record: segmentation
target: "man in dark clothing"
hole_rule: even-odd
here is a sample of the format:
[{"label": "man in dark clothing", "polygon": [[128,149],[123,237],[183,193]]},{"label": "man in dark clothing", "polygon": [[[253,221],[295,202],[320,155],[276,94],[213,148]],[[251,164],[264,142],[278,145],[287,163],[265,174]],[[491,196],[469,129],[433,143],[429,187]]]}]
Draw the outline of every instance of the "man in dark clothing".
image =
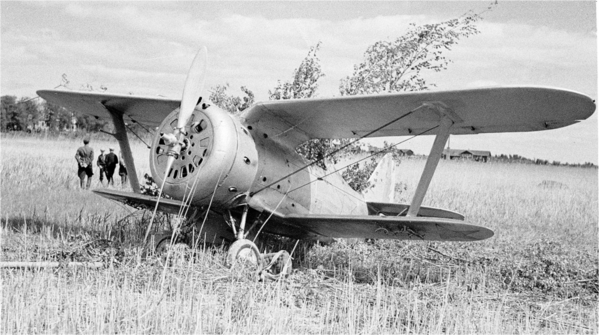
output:
[{"label": "man in dark clothing", "polygon": [[[91,180],[93,175],[93,162],[94,154],[93,150],[89,145],[90,139],[87,137],[83,140],[84,146],[78,148],[75,157],[78,163],[78,176],[80,180],[80,185],[82,189],[89,189],[91,184]],[[84,182],[87,176],[87,183]]]},{"label": "man in dark clothing", "polygon": [[107,183],[109,185],[113,185],[114,187],[114,182],[113,178],[114,172],[119,161],[117,155],[113,153],[115,152],[113,148],[109,148],[110,152],[106,155],[105,162],[106,171]]},{"label": "man in dark clothing", "polygon": [[104,149],[100,149],[101,153],[98,157],[97,161],[97,165],[99,168],[99,178],[102,185],[104,185],[103,183],[104,177],[106,173],[106,164],[105,160],[106,156],[104,153],[105,150]]}]

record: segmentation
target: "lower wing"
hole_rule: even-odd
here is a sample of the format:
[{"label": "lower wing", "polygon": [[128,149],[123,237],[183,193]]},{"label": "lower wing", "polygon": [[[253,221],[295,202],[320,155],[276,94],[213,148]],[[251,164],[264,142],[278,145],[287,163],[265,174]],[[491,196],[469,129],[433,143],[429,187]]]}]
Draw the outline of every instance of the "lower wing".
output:
[{"label": "lower wing", "polygon": [[317,239],[321,237],[336,238],[362,238],[408,240],[433,241],[476,241],[489,238],[494,235],[493,231],[483,227],[467,224],[455,219],[424,217],[378,216],[373,215],[363,216],[323,215],[293,215],[279,216],[273,215],[272,221],[264,228],[271,232],[292,237]]},{"label": "lower wing", "polygon": [[[459,220],[459,214],[447,211],[431,209],[431,214],[442,216],[454,215],[457,219],[437,217],[416,217],[372,215],[360,216],[326,215],[291,215],[281,216],[274,213],[263,229],[268,232],[301,239],[352,238],[390,239],[405,240],[448,241],[474,241],[486,239],[493,236],[493,232],[486,228],[464,223]],[[109,199],[117,201],[136,208],[144,208],[153,209],[156,204],[157,197],[113,190],[102,189],[93,191],[97,194]],[[185,206],[181,201],[169,199],[161,199],[157,210],[177,215]],[[396,212],[399,208],[390,208],[390,203],[386,208],[383,204],[369,203],[376,207],[378,213],[384,211],[389,213]]]},{"label": "lower wing", "polygon": [[[116,201],[135,208],[142,209],[148,209],[152,210],[155,208],[158,197],[134,193],[105,189],[99,189],[97,190],[93,190],[93,192],[105,198]],[[188,206],[178,200],[161,198],[159,202],[158,207],[158,211],[159,211],[171,214],[179,214]]]}]

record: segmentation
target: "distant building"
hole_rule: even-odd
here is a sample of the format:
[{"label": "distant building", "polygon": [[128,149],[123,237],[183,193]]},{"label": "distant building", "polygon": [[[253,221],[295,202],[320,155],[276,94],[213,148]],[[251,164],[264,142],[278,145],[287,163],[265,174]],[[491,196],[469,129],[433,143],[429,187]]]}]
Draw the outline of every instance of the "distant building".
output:
[{"label": "distant building", "polygon": [[414,152],[412,150],[408,149],[397,149],[397,154],[398,152],[399,156],[413,156],[414,154]]},{"label": "distant building", "polygon": [[471,159],[475,161],[479,161],[486,162],[491,159],[491,152],[489,151],[472,150],[452,149],[445,149],[442,154],[442,158],[447,159]]}]

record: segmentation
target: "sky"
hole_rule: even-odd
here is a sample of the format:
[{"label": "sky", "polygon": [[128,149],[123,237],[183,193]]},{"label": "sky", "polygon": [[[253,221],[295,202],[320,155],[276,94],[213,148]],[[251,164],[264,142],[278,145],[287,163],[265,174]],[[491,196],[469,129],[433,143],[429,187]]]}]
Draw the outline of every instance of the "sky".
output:
[{"label": "sky", "polygon": [[[1,94],[34,97],[36,90],[54,88],[61,84],[65,74],[71,89],[107,87],[108,92],[156,95],[180,99],[189,65],[201,45],[208,47],[207,88],[229,83],[231,94],[242,95],[240,86],[246,86],[255,93],[258,101],[266,99],[279,80],[287,81],[313,45],[322,42],[318,55],[325,76],[320,83],[318,97],[339,96],[339,80],[352,74],[353,66],[361,61],[368,46],[378,41],[395,39],[405,33],[409,23],[421,24],[439,22],[458,17],[471,9],[485,18],[476,25],[481,33],[463,40],[445,55],[453,61],[445,72],[423,74],[429,83],[436,83],[435,91],[482,87],[527,85],[557,87],[577,91],[597,100],[597,18],[595,2],[500,2],[489,11],[489,1],[465,2],[454,1],[438,2],[296,2],[288,1],[266,2],[57,2],[53,1],[23,2],[1,1]],[[494,154],[518,154],[525,157],[575,163],[590,162],[598,164],[597,113],[577,125],[555,130],[539,132],[452,136],[450,142],[453,149],[489,150]],[[398,147],[412,149],[419,154],[427,154],[433,141],[432,135],[408,141]],[[384,138],[390,144],[406,138]],[[372,142],[380,145],[382,139]]]}]

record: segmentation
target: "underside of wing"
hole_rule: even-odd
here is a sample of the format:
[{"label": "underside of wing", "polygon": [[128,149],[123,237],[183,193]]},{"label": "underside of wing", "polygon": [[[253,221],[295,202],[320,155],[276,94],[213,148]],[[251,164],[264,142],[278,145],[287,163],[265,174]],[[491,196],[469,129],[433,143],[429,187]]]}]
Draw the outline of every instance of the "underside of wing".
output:
[{"label": "underside of wing", "polygon": [[75,111],[101,119],[111,120],[109,109],[122,113],[132,120],[151,127],[155,127],[159,126],[166,116],[180,105],[180,100],[176,100],[158,97],[149,97],[126,95],[97,93],[93,92],[84,92],[57,90],[41,90],[36,93],[48,102],[64,107],[70,110]]},{"label": "underside of wing", "polygon": [[[93,192],[105,198],[119,202],[134,208],[142,209],[147,209],[154,210],[158,198],[153,196],[145,195],[134,193],[113,190],[105,189],[99,189],[97,190],[93,190]],[[170,199],[163,199],[165,198],[159,200],[158,211],[159,211],[171,214],[180,214],[186,206],[181,201]]]},{"label": "underside of wing", "polygon": [[289,215],[285,216],[273,216],[273,222],[266,226],[270,232],[297,238],[305,238],[318,239],[318,237],[333,238],[361,238],[433,241],[474,241],[486,239],[493,236],[493,232],[486,228],[464,223],[458,220],[443,218],[386,216],[354,216],[332,215]]},{"label": "underside of wing", "polygon": [[[503,132],[535,131],[563,127],[588,118],[595,110],[594,101],[588,97],[579,93],[558,89],[534,87],[509,87],[433,92],[418,92],[316,99],[271,101],[256,104],[242,115],[249,125],[264,132],[271,138],[293,146],[314,138],[356,138],[364,136],[399,136],[420,134],[438,125],[442,116],[438,109],[443,109],[454,122],[450,130],[450,134],[469,134]],[[435,134],[434,129],[424,134]]]}]

